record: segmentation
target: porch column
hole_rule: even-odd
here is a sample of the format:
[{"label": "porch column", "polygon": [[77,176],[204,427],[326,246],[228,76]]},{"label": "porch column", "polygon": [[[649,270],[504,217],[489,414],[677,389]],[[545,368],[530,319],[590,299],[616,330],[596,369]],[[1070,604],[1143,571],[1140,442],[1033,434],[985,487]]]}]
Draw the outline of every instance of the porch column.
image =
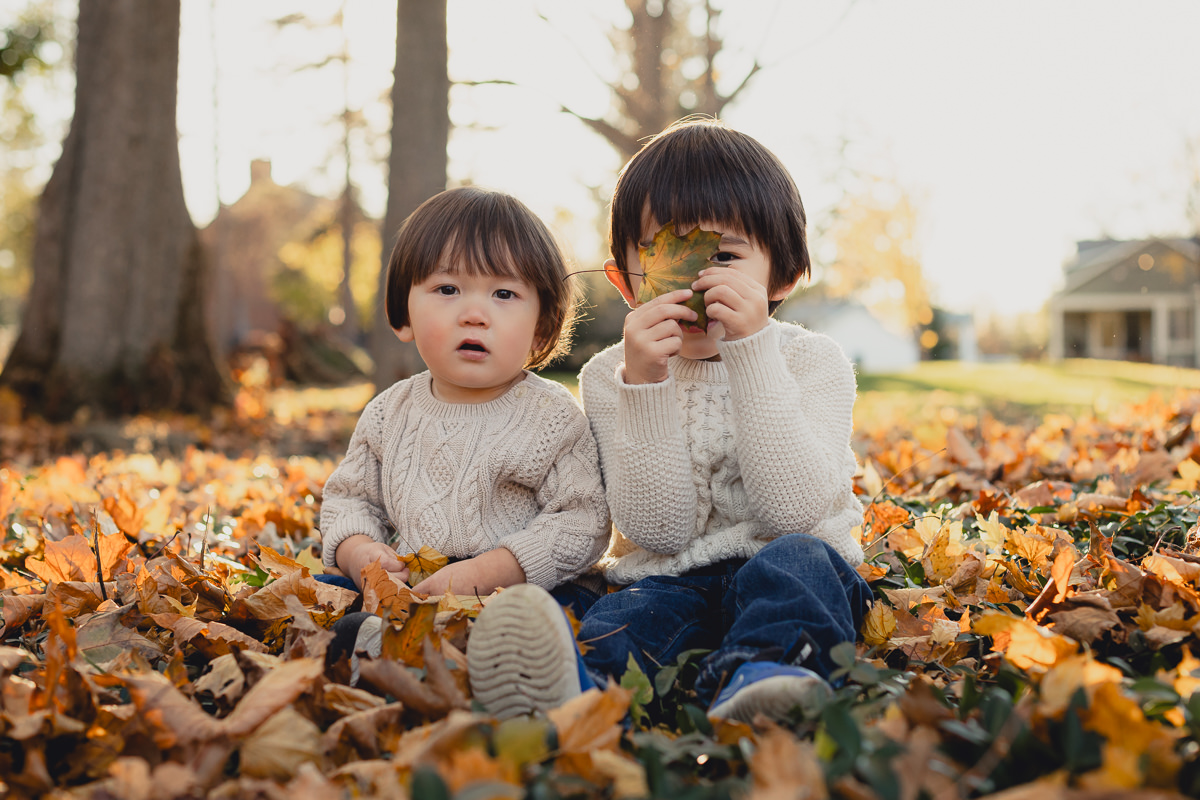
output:
[{"label": "porch column", "polygon": [[1169,359],[1170,338],[1169,323],[1169,309],[1164,299],[1156,299],[1151,308],[1151,360],[1157,364],[1166,364]]},{"label": "porch column", "polygon": [[1065,346],[1064,341],[1064,318],[1065,312],[1060,301],[1056,298],[1052,298],[1049,304],[1048,314],[1049,329],[1048,356],[1051,361],[1061,361],[1064,357]]}]

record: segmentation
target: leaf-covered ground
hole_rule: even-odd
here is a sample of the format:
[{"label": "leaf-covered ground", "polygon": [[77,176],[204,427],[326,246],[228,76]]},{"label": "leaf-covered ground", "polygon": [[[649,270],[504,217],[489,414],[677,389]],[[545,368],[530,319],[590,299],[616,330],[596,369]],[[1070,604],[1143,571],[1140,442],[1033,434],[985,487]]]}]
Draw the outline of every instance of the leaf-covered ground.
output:
[{"label": "leaf-covered ground", "polygon": [[355,595],[314,581],[320,489],[355,421],[350,407],[367,398],[316,392],[282,406],[251,386],[221,420],[143,418],[101,428],[83,419],[64,427],[24,419],[0,396],[0,502],[3,641],[0,645],[0,777],[9,796],[108,798],[522,797],[1013,798],[1169,797],[1200,794],[1200,534],[1194,497],[1200,483],[1200,394],[1153,397],[1103,418],[1050,416],[1019,425],[945,411],[914,427],[860,428],[856,445],[864,468],[856,483],[867,506],[862,535],[876,599],[858,642],[839,651],[842,684],[819,717],[783,726],[711,725],[686,689],[694,670],[689,661],[663,669],[654,685],[636,673],[543,717],[498,722],[471,705],[463,655],[480,599],[472,597],[416,597],[381,573],[371,576],[363,604],[389,616],[384,658],[365,667],[361,685],[350,688],[346,663],[326,665],[327,627],[350,607]]}]

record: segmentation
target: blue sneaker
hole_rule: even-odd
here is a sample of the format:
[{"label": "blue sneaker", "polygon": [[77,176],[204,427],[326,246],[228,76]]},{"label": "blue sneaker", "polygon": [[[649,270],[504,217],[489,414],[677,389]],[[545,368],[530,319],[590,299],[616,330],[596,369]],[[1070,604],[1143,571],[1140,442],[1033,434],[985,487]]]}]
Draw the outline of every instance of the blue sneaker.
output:
[{"label": "blue sneaker", "polygon": [[832,688],[820,675],[806,668],[765,661],[743,663],[734,673],[732,678],[717,697],[708,712],[708,717],[727,719],[751,723],[759,713],[775,721],[784,721],[797,708],[805,718],[816,716],[832,693]]},{"label": "blue sneaker", "polygon": [[563,609],[549,592],[533,584],[518,584],[503,590],[482,609],[473,627],[467,643],[468,676],[473,695],[493,716],[501,719],[553,709],[595,686],[587,674],[569,622]]}]

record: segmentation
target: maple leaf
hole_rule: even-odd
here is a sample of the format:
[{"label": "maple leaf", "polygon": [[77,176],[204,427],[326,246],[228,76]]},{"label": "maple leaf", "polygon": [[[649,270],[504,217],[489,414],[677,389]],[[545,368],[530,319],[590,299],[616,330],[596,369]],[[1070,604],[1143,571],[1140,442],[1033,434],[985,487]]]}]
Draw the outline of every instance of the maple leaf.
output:
[{"label": "maple leaf", "polygon": [[443,568],[449,563],[449,559],[434,548],[423,544],[415,553],[409,553],[398,557],[409,569],[408,585],[413,586]]},{"label": "maple leaf", "polygon": [[886,644],[897,627],[896,617],[890,608],[880,602],[875,602],[870,608],[863,621],[862,632],[864,641],[870,646],[880,646]]},{"label": "maple leaf", "polygon": [[[691,288],[700,271],[711,265],[711,259],[720,249],[720,234],[697,227],[683,237],[675,234],[675,224],[670,222],[660,228],[648,246],[639,246],[639,260],[642,273],[642,281],[637,298],[639,305],[661,295],[679,289]],[[694,324],[703,330],[707,328],[708,321],[702,293],[695,293],[682,304],[696,312],[698,317]]]}]

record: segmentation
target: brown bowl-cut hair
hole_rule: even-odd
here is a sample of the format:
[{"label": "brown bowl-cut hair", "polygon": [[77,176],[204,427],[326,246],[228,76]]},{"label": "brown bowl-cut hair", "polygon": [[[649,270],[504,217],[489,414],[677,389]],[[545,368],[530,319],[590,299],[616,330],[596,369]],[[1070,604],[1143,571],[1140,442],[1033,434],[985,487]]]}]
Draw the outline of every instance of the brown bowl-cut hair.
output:
[{"label": "brown bowl-cut hair", "polygon": [[475,275],[495,275],[522,279],[536,288],[539,304],[539,315],[535,336],[535,348],[526,363],[526,368],[541,368],[568,351],[576,316],[576,299],[561,250],[545,224],[522,201],[502,192],[477,187],[460,187],[439,193],[422,203],[402,224],[388,262],[385,307],[390,326],[396,330],[408,324],[408,300],[411,289],[443,266]]},{"label": "brown bowl-cut hair", "polygon": [[[678,121],[651,139],[623,168],[616,183],[611,204],[610,237],[612,256],[627,285],[630,271],[639,272],[638,264],[627,264],[627,246],[641,242],[644,211],[647,207],[659,224],[674,221],[682,233],[702,220],[726,225],[753,239],[769,256],[771,270],[768,290],[773,292],[809,274],[810,260],[806,238],[806,218],[799,192],[791,176],[778,158],[758,141],[711,118],[690,118]],[[779,303],[771,303],[772,313]]]}]

